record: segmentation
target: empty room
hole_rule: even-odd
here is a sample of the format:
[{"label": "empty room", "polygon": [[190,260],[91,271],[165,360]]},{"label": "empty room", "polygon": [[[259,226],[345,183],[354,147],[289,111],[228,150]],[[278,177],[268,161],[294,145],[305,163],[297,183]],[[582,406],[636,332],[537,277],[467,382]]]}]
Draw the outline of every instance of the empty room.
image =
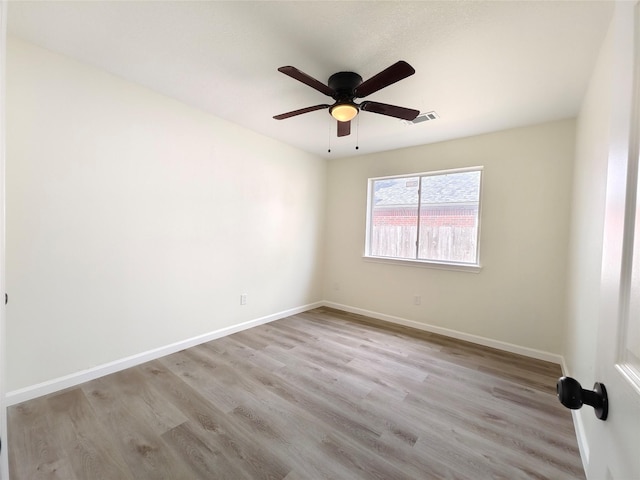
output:
[{"label": "empty room", "polygon": [[640,251],[638,160],[640,145],[640,12],[637,1],[2,1],[0,120],[3,215],[0,251],[0,285],[6,301],[0,312],[0,479],[231,479],[640,479]]}]

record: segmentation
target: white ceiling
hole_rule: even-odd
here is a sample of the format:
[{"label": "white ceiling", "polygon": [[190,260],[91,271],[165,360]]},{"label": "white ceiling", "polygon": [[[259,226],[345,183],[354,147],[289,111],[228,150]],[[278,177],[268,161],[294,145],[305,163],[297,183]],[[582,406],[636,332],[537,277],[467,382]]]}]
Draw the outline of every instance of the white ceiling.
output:
[{"label": "white ceiling", "polygon": [[[440,1],[346,2],[310,1],[198,1],[58,1],[8,2],[8,33],[88,63],[283,142],[327,158],[334,158],[416,145],[576,116],[614,5],[609,1],[545,1]],[[271,116],[315,104],[332,103],[329,97],[276,71],[279,66],[292,65],[325,83],[330,75],[339,71],[355,71],[366,79],[399,60],[406,60],[417,73],[366,98],[424,111],[436,111],[440,119],[409,126],[396,119],[363,111],[352,124],[352,135],[337,139],[335,122],[324,109],[278,122]]]}]

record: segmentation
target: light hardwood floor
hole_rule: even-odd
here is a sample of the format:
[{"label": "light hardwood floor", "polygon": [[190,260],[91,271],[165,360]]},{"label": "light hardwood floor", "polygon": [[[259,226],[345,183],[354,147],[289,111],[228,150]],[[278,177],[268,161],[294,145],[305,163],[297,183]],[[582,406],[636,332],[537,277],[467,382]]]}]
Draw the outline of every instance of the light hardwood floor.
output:
[{"label": "light hardwood floor", "polygon": [[66,480],[187,479],[284,479],[288,480],[361,479],[584,479],[570,413],[556,400],[555,383],[561,372],[557,365],[329,309],[321,308],[238,333],[60,392],[10,407],[8,423],[11,480],[60,479]]}]

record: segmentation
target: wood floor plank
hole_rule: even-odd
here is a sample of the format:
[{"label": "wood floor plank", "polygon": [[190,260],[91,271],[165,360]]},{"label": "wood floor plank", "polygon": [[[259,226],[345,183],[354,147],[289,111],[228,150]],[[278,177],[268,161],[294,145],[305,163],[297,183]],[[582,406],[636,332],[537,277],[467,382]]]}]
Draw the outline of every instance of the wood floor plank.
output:
[{"label": "wood floor plank", "polygon": [[188,478],[187,473],[172,451],[161,439],[154,430],[154,425],[143,421],[150,416],[145,407],[141,408],[129,395],[123,394],[121,385],[126,384],[122,375],[114,375],[89,382],[81,387],[96,413],[96,419],[103,424],[112,437],[118,438],[117,447],[134,478]]},{"label": "wood floor plank", "polygon": [[[187,479],[192,478],[230,480],[252,479],[244,470],[233,465],[226,457],[222,449],[212,447],[211,442],[205,443],[188,421],[183,424],[179,425],[162,435],[163,440],[172,448],[181,459],[184,466],[190,470],[183,478]],[[160,478],[178,478],[176,477],[166,476]]]},{"label": "wood floor plank", "polygon": [[11,440],[16,439],[11,451],[20,455],[13,454],[9,456],[10,469],[17,477],[38,480],[42,479],[77,480],[66,454],[60,447],[58,432],[50,428],[49,420],[49,411],[46,398],[42,397],[20,405],[14,408],[8,419],[8,429]]},{"label": "wood floor plank", "polygon": [[49,397],[47,402],[51,410],[49,417],[51,429],[59,433],[59,445],[66,453],[75,474],[80,479],[90,478],[98,480],[104,480],[116,478],[124,480],[133,480],[134,478],[116,446],[117,440],[109,436],[103,425],[95,421],[94,412],[80,387]]},{"label": "wood floor plank", "polygon": [[[225,412],[219,409],[204,396],[195,389],[185,383],[176,375],[164,366],[162,362],[169,362],[169,358],[150,362],[140,367],[151,375],[149,379],[168,398],[188,416],[191,424],[191,431],[198,432],[198,438],[213,451],[218,451],[241,472],[249,473],[251,478],[284,478],[290,469],[280,458],[269,454],[267,445],[258,444],[247,437],[241,427],[229,421]],[[180,356],[179,352],[170,357]]]},{"label": "wood floor plank", "polygon": [[75,480],[220,479],[335,480],[470,479],[585,479],[570,412],[558,403],[554,387],[561,370],[557,365],[329,308],[319,308],[221,338],[9,409],[9,461],[12,480],[55,479]]}]

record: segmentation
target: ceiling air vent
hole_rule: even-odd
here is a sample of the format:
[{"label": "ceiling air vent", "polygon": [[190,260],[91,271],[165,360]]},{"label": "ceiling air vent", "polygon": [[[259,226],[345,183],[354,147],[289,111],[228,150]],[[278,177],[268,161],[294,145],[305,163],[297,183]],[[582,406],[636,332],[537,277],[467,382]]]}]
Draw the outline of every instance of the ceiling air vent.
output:
[{"label": "ceiling air vent", "polygon": [[413,121],[402,120],[401,122],[406,125],[413,125],[429,121],[431,121],[435,120],[439,118],[438,114],[434,111],[423,113],[422,113],[417,116]]}]

